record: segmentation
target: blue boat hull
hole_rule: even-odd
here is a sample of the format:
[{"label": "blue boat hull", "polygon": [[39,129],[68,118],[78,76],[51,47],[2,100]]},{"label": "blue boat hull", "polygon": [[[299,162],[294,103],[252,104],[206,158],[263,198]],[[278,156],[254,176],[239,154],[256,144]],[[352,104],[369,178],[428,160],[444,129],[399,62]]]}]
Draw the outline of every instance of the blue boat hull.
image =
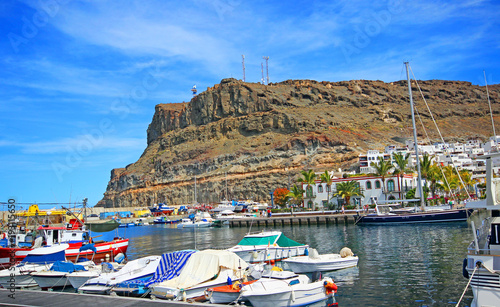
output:
[{"label": "blue boat hull", "polygon": [[396,215],[371,215],[361,216],[356,220],[356,224],[361,225],[370,225],[393,224],[423,223],[450,222],[455,222],[466,221],[472,212],[472,209],[456,209],[458,210],[435,211],[416,213],[412,213]]}]

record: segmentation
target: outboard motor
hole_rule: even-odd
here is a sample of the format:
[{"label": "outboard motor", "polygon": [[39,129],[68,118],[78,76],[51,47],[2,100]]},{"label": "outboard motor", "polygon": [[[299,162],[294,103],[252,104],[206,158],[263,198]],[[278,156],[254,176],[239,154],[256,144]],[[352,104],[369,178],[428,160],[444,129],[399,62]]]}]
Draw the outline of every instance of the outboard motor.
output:
[{"label": "outboard motor", "polygon": [[312,282],[315,282],[322,279],[322,273],[318,271],[316,271],[312,273]]}]

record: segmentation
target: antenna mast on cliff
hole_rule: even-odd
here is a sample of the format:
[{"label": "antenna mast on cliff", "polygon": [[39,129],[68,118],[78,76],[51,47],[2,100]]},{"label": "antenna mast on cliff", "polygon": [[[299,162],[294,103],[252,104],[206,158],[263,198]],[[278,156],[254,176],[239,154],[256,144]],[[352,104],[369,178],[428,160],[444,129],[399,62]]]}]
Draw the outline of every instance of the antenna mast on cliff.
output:
[{"label": "antenna mast on cliff", "polygon": [[197,94],[196,84],[195,86],[194,84],[191,90],[193,94],[193,96],[194,98]]},{"label": "antenna mast on cliff", "polygon": [[243,82],[246,82],[245,71],[245,55],[242,55],[242,61],[243,77]]},{"label": "antenna mast on cliff", "polygon": [[266,83],[268,86],[269,82],[269,77],[268,68],[268,64],[269,56],[264,56],[263,58],[266,62],[266,71],[267,83]]},{"label": "antenna mast on cliff", "polygon": [[261,75],[262,73],[261,82],[262,84],[266,84],[264,82],[264,75],[263,68],[263,64],[261,61]]}]

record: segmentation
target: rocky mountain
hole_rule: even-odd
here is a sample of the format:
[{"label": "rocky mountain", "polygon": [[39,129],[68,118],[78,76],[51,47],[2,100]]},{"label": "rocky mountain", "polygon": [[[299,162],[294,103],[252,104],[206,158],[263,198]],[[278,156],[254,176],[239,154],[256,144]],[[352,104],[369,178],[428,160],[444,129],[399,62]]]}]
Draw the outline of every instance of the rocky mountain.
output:
[{"label": "rocky mountain", "polygon": [[[393,144],[403,146],[405,140],[412,137],[407,81],[389,82],[358,80],[339,82],[320,82],[309,80],[291,80],[267,85],[243,82],[232,78],[226,79],[196,96],[189,103],[159,104],[147,131],[148,146],[138,161],[123,168],[113,169],[104,197],[97,205],[108,207],[145,206],[160,202],[171,204],[189,204],[194,202],[196,181],[196,201],[204,203],[218,202],[224,199],[252,199],[258,201],[269,201],[271,192],[278,187],[286,187],[295,182],[301,170],[312,169],[318,171],[355,168],[358,155],[370,149],[383,150],[386,145]],[[427,101],[440,130],[447,141],[464,141],[475,136],[485,141],[492,133],[491,121],[485,88],[467,82],[432,80],[418,82],[421,92],[414,81],[412,85],[417,112],[426,131],[418,124],[418,134],[422,141],[427,141],[426,132],[433,142],[440,141],[422,97]],[[489,86],[490,97],[495,119],[500,111],[500,85]]]}]

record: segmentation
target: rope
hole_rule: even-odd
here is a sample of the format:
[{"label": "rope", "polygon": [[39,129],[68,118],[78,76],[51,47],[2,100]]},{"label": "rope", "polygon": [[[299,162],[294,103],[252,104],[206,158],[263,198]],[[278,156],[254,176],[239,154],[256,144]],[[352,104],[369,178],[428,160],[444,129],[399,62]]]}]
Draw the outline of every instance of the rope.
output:
[{"label": "rope", "polygon": [[458,302],[456,305],[456,307],[458,307],[464,296],[468,287],[469,286],[472,279],[478,267],[478,265],[476,265],[472,274],[470,277],[468,282]]}]

